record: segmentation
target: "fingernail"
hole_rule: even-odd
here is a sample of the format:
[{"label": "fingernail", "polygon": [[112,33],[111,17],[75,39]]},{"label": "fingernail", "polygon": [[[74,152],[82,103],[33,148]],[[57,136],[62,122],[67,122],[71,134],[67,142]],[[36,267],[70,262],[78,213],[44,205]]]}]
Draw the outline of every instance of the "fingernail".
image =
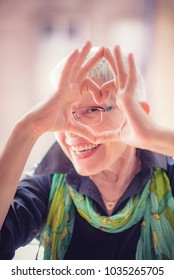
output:
[{"label": "fingernail", "polygon": [[121,50],[121,49],[120,45],[116,45],[116,47],[120,52]]},{"label": "fingernail", "polygon": [[79,52],[78,49],[74,49],[74,50],[71,55],[73,55]]},{"label": "fingernail", "polygon": [[100,51],[104,48],[102,47],[98,47],[97,53],[98,52]]},{"label": "fingernail", "polygon": [[99,47],[99,50],[98,48],[97,53],[102,52],[104,52],[104,47]]},{"label": "fingernail", "polygon": [[89,43],[91,46],[91,42],[88,40],[87,42],[86,40],[84,46],[87,46]]},{"label": "fingernail", "polygon": [[109,48],[104,48],[104,53],[109,54],[110,54],[110,52]]}]

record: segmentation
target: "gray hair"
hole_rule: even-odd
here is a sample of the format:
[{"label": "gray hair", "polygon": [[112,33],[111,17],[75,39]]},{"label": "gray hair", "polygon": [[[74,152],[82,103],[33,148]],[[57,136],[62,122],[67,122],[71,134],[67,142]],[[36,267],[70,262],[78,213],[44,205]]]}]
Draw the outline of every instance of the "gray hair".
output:
[{"label": "gray hair", "polygon": [[[94,78],[101,79],[105,82],[112,80],[114,77],[112,72],[105,58],[102,58],[97,64],[90,72],[88,75],[90,78]],[[59,81],[60,75],[66,62],[67,58],[67,57],[63,59],[58,63],[58,64],[53,70],[51,73],[50,77],[50,81],[54,91],[56,92]],[[138,74],[138,80],[135,93],[135,97],[136,97],[138,101],[145,101],[146,99],[146,95],[145,84],[143,79],[139,71],[140,70],[137,70]],[[99,47],[92,47],[86,59],[87,60],[91,57],[97,52],[98,48]],[[127,60],[127,56],[123,52],[122,55],[123,59],[126,69],[128,68]]]}]

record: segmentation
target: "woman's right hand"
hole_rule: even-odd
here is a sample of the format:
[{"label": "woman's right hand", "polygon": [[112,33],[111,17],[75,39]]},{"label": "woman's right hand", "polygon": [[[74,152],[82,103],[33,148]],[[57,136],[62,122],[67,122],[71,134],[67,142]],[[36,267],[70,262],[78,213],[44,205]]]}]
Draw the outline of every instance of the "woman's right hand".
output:
[{"label": "woman's right hand", "polygon": [[80,98],[82,94],[89,93],[93,94],[94,92],[95,98],[100,95],[100,89],[94,81],[87,77],[87,75],[91,70],[99,61],[103,56],[103,48],[100,48],[96,54],[85,62],[87,56],[91,48],[91,43],[87,42],[80,51],[76,50],[68,57],[64,67],[60,76],[60,79],[55,93],[47,99],[37,105],[32,109],[21,119],[29,123],[32,129],[33,136],[37,138],[46,132],[61,131],[67,131],[80,134],[78,135],[90,135],[91,132],[89,128],[76,122],[72,117],[72,104]]}]

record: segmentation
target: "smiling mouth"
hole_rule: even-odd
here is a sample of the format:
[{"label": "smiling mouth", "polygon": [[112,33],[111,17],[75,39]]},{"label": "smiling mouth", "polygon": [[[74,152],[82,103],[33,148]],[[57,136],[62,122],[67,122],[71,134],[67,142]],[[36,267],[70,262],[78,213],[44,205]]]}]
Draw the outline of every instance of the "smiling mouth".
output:
[{"label": "smiling mouth", "polygon": [[100,145],[92,144],[84,144],[86,145],[71,146],[72,151],[77,155],[81,155],[92,151],[98,147]]}]

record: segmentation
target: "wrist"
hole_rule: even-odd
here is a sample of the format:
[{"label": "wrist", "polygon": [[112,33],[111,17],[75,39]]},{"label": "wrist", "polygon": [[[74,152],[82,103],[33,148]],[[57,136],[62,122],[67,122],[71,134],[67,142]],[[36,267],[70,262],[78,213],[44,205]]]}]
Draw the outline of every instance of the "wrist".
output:
[{"label": "wrist", "polygon": [[38,139],[40,135],[39,135],[34,131],[32,121],[31,123],[29,119],[24,117],[15,124],[14,130],[20,137],[25,139],[27,143],[31,143],[29,144],[34,145],[35,143]]},{"label": "wrist", "polygon": [[174,130],[158,125],[156,128],[156,129],[153,130],[151,140],[151,146],[149,149],[149,150],[165,155],[172,156],[173,158],[174,154]]}]

